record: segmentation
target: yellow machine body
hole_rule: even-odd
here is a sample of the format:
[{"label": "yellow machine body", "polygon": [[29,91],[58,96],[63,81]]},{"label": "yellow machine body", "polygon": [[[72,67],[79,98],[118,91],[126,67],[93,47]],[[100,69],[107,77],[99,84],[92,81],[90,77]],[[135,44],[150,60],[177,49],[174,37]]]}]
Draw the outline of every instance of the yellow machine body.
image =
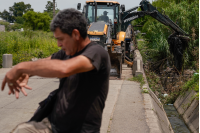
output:
[{"label": "yellow machine body", "polygon": [[113,43],[114,41],[114,46],[112,46],[112,52],[114,50],[115,46],[121,46],[121,42],[125,40],[126,33],[122,31],[121,31],[117,33],[117,39],[112,39]]},{"label": "yellow machine body", "polygon": [[[95,30],[91,31],[87,31],[87,34],[90,35],[106,35],[107,33],[107,29],[108,27],[105,23],[104,30],[102,31]],[[90,26],[91,26],[91,25],[90,24]],[[90,28],[90,27],[89,26],[89,28]]]},{"label": "yellow machine body", "polygon": [[[111,73],[110,75],[117,73],[118,77],[121,78],[122,68],[122,60],[124,60],[124,63],[129,64],[127,65],[132,66],[132,62],[130,62],[125,59],[124,58],[123,54],[124,54],[122,50],[124,49],[122,45],[123,42],[125,42],[126,34],[126,32],[120,31],[119,30],[116,34],[116,39],[112,39],[113,35],[109,34],[111,33],[111,28],[110,24],[105,22],[99,21],[95,22],[93,22],[89,25],[87,33],[91,41],[95,41],[107,49],[110,56],[111,64]],[[104,1],[96,0],[98,1],[91,0],[86,1],[86,3],[93,3],[93,5],[96,1],[97,5],[99,3],[108,3],[119,4],[118,2],[114,1]],[[108,35],[110,35],[109,38],[108,40]]]},{"label": "yellow machine body", "polygon": [[107,0],[109,1],[96,0],[87,0],[89,1],[85,1],[87,2],[85,3],[96,2],[109,3],[120,4],[116,1],[111,1]]}]

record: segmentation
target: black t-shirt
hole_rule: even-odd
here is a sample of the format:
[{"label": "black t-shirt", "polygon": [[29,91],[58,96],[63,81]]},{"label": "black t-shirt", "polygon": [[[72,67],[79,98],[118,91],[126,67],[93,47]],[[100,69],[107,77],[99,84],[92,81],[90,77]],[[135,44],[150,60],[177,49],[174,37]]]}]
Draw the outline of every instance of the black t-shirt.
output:
[{"label": "black t-shirt", "polygon": [[84,49],[77,53],[73,56],[67,56],[63,50],[61,50],[56,53],[52,55],[52,59],[57,59],[64,60],[72,58],[76,56],[81,55],[85,56],[90,59],[95,68],[94,70],[82,73],[75,74],[70,76],[66,78],[64,83],[57,95],[56,103],[50,116],[49,115],[49,119],[52,125],[53,131],[59,133],[98,133],[100,130],[103,110],[107,96],[109,84],[110,60],[108,53],[103,47],[97,44],[92,42],[93,43],[88,44]]}]

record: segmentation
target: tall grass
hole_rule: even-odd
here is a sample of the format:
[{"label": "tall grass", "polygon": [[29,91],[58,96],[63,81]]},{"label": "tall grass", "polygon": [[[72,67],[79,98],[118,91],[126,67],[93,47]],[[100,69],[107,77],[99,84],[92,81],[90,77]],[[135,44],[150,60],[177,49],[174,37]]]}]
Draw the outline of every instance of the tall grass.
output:
[{"label": "tall grass", "polygon": [[[180,93],[186,92],[188,90],[194,90],[198,93],[195,97],[198,99],[199,95],[199,75],[194,75],[190,80],[186,82],[185,80],[189,76],[184,72],[180,75],[176,75],[173,65],[173,57],[169,50],[169,46],[167,42],[168,36],[174,32],[172,29],[162,24],[156,20],[152,19],[147,19],[147,21],[144,25],[141,31],[146,33],[144,40],[144,42],[138,42],[138,47],[144,60],[142,61],[148,61],[145,65],[146,75],[147,75],[147,79],[151,88],[156,94],[169,93],[170,95],[165,102],[173,103],[176,99]],[[199,68],[199,0],[168,0],[172,2],[169,2],[163,7],[166,15],[173,21],[179,25],[185,32],[189,34],[190,40],[188,48],[184,52],[183,57],[184,55],[184,65],[183,69],[193,69],[198,72]],[[170,89],[168,90],[160,89],[165,86],[165,87]],[[155,1],[160,2],[163,0],[156,0]],[[173,79],[170,82],[170,76]],[[166,80],[158,80],[162,78]],[[183,82],[185,86],[181,86]],[[194,71],[190,71],[191,74]]]},{"label": "tall grass", "polygon": [[50,56],[53,53],[59,50],[57,43],[53,36],[53,33],[49,32],[37,31],[33,31],[27,30],[23,32],[0,32],[0,67],[2,67],[2,58],[3,54],[12,54],[13,56],[13,65],[15,65],[23,61],[29,61],[34,57],[38,58],[42,58]]},{"label": "tall grass", "polygon": [[[173,21],[179,25],[185,32],[189,34],[190,39],[189,46],[185,52],[184,53],[184,68],[187,68],[198,69],[195,64],[198,62],[199,58],[198,50],[199,46],[199,2],[198,0],[190,1],[185,0],[185,1],[178,2],[178,5],[174,2],[169,3],[169,5],[162,10],[164,10],[166,15]],[[144,24],[142,31],[146,33],[145,39],[146,39],[148,43],[147,46],[149,49],[153,49],[154,52],[150,53],[148,53],[152,58],[158,61],[165,58],[169,57],[171,55],[169,52],[169,46],[167,40],[169,35],[173,33],[174,31],[170,28],[162,24],[156,20],[150,19]]]}]

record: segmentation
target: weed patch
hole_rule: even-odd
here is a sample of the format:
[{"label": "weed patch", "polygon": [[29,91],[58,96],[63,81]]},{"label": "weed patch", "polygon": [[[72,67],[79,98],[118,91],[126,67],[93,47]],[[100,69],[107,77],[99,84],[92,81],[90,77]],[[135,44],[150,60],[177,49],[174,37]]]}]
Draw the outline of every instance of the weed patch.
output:
[{"label": "weed patch", "polygon": [[35,31],[27,30],[23,31],[25,32],[16,32],[18,31],[10,32],[0,32],[0,69],[2,66],[1,67],[2,61],[2,55],[5,54],[12,54],[13,56],[13,65],[15,65],[21,62],[26,61],[30,61],[32,57],[33,59],[34,57],[39,58],[43,58],[47,57],[56,52],[61,48],[58,48],[57,43],[53,36],[53,33],[51,32]]},{"label": "weed patch", "polygon": [[135,81],[140,83],[140,87],[142,87],[145,83],[144,79],[142,74],[137,75],[139,76],[134,76],[128,80],[133,81]]}]

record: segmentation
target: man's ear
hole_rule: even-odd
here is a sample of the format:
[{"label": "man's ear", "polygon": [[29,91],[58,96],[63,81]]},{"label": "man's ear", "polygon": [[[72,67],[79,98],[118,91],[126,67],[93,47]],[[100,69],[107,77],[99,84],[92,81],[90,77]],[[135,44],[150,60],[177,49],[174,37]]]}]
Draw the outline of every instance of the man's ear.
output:
[{"label": "man's ear", "polygon": [[75,28],[72,32],[72,36],[75,40],[79,41],[77,40],[80,40],[81,36],[79,31],[76,29]]}]

